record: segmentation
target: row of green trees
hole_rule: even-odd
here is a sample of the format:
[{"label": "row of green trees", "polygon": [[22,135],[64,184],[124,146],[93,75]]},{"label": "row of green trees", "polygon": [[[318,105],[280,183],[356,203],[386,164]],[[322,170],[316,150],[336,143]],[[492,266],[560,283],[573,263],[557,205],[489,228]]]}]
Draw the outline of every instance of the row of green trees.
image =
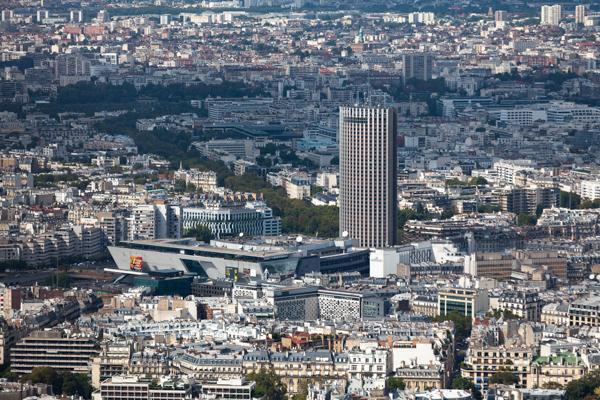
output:
[{"label": "row of green trees", "polygon": [[[272,370],[264,369],[256,373],[252,373],[247,376],[248,379],[256,382],[256,386],[254,390],[253,396],[258,397],[264,397],[265,400],[282,400],[286,398],[287,390],[280,377]],[[600,371],[595,371],[590,373],[578,380],[571,381],[565,388],[566,392],[565,396],[566,400],[597,400],[600,396]],[[489,380],[489,384],[513,385],[517,383],[517,379],[513,371],[506,370],[500,370],[491,376]],[[452,380],[451,387],[454,389],[459,389],[472,392],[474,399],[479,400],[482,398],[481,393],[475,387],[472,381],[463,377],[458,377]],[[389,377],[386,381],[386,390],[391,391],[398,389],[402,391],[405,387],[405,383],[400,377]],[[299,393],[293,396],[294,399],[301,399],[306,398],[306,382],[304,382]],[[555,387],[554,385],[550,385],[546,388]]]},{"label": "row of green trees", "polygon": [[286,233],[296,233],[328,237],[336,237],[339,233],[338,207],[334,206],[315,206],[304,200],[292,199],[287,197],[285,191],[281,188],[274,188],[262,178],[254,174],[247,174],[243,176],[228,176],[224,181],[224,186],[235,191],[246,192],[254,192],[261,193],[269,206],[273,209],[274,215],[282,217],[282,230]]},{"label": "row of green trees", "polygon": [[52,386],[54,395],[79,396],[85,399],[90,399],[91,397],[92,389],[88,375],[68,372],[60,372],[50,367],[35,367],[30,374],[24,375],[21,379],[22,382],[42,383]]},{"label": "row of green trees", "polygon": [[59,88],[55,102],[62,104],[77,104],[106,103],[108,99],[112,103],[132,103],[141,97],[147,97],[166,102],[186,102],[191,100],[204,99],[210,96],[215,97],[254,97],[263,93],[259,87],[250,87],[241,82],[226,81],[216,85],[209,85],[199,81],[188,84],[177,84],[163,85],[149,84],[139,89],[129,83],[118,85],[91,81],[93,82],[81,82]]}]

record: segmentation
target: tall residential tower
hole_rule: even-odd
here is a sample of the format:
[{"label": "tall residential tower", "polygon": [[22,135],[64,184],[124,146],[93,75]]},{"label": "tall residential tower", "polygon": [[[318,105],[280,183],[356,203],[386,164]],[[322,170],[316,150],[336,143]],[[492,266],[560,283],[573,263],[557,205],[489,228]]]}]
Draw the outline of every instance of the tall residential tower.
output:
[{"label": "tall residential tower", "polygon": [[339,135],[340,145],[340,233],[347,232],[350,238],[357,239],[360,247],[380,248],[394,245],[396,240],[397,216],[397,150],[396,146],[397,126],[397,117],[394,108],[366,105],[340,107]]}]

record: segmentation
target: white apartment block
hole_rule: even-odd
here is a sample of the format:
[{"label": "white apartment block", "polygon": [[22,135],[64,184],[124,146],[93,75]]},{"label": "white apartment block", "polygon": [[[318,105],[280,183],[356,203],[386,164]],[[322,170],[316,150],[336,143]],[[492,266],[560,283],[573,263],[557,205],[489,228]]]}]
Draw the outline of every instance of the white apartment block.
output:
[{"label": "white apartment block", "polygon": [[555,4],[557,5],[543,5],[541,8],[541,18],[540,23],[541,25],[558,26],[562,17],[562,9],[561,5]]},{"label": "white apartment block", "polygon": [[349,362],[349,372],[351,377],[358,378],[370,377],[374,378],[385,379],[388,374],[392,372],[392,358],[390,350],[386,349],[379,349],[370,348],[359,351],[353,351],[348,354]]},{"label": "white apartment block", "polygon": [[132,209],[131,214],[128,218],[128,240],[143,240],[167,238],[177,238],[181,237],[181,207],[162,204],[152,204],[150,205],[140,205],[136,206]]},{"label": "white apartment block", "polygon": [[517,108],[513,109],[500,110],[499,120],[507,124],[514,125],[518,125],[525,126],[532,125],[536,122],[545,122],[547,119],[547,114],[545,110],[540,110],[524,108]]},{"label": "white apartment block", "polygon": [[583,198],[587,199],[592,200],[600,199],[600,180],[585,180],[580,183],[579,195]]},{"label": "white apartment block", "polygon": [[535,171],[535,165],[533,161],[529,160],[500,160],[493,163],[493,169],[497,174],[499,182],[505,184],[515,184],[515,178],[517,174],[522,171]]}]

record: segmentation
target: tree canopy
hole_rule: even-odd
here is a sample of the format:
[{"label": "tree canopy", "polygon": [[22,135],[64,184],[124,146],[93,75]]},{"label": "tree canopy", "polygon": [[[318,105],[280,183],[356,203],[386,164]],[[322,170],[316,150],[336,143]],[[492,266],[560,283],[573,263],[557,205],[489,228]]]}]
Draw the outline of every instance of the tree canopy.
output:
[{"label": "tree canopy", "polygon": [[54,393],[58,395],[76,396],[80,396],[86,399],[91,398],[92,389],[88,377],[83,374],[76,374],[69,372],[59,372],[50,367],[34,367],[30,375],[23,375],[22,382],[43,383],[52,386]]},{"label": "tree canopy", "polygon": [[452,321],[454,325],[455,334],[456,342],[460,342],[470,336],[471,332],[472,322],[470,317],[466,316],[455,311],[448,313],[448,314],[436,317],[434,320],[439,322],[444,321]]},{"label": "tree canopy", "polygon": [[386,389],[389,391],[400,390],[404,390],[406,386],[406,385],[403,379],[399,377],[389,377],[386,381]]},{"label": "tree canopy", "polygon": [[274,215],[282,217],[282,231],[285,233],[297,233],[309,235],[315,235],[327,237],[336,237],[339,233],[339,226],[338,207],[334,206],[315,206],[308,202],[303,200],[293,199],[288,198],[282,188],[274,188],[262,178],[254,174],[247,174],[243,176],[230,176],[225,179],[225,187],[236,191],[247,192],[256,192],[262,194],[268,206],[272,207]]},{"label": "tree canopy", "polygon": [[494,384],[498,384],[511,385],[515,384],[517,380],[514,373],[510,371],[498,371],[490,377],[489,382],[489,383]]},{"label": "tree canopy", "polygon": [[184,236],[193,237],[197,240],[202,242],[209,243],[214,237],[213,233],[208,227],[204,225],[199,223],[192,229],[188,230]]},{"label": "tree canopy", "polygon": [[566,392],[565,396],[566,400],[578,400],[597,399],[595,392],[600,386],[600,371],[594,371],[587,374],[580,379],[569,382],[566,386]]},{"label": "tree canopy", "polygon": [[261,369],[258,373],[250,373],[246,378],[256,383],[252,396],[262,398],[265,400],[284,400],[286,397],[287,390],[280,377],[272,370]]}]

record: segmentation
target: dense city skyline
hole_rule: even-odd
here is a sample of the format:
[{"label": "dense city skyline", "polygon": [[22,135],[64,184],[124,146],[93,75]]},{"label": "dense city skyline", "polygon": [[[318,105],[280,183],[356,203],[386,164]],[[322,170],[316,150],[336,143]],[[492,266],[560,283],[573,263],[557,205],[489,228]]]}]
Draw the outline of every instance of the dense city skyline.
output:
[{"label": "dense city skyline", "polygon": [[371,0],[367,1],[279,0],[84,0],[0,0],[0,399],[171,400],[335,400],[358,399],[421,400],[591,400],[600,398],[600,14],[600,2],[526,2],[522,0]]}]

